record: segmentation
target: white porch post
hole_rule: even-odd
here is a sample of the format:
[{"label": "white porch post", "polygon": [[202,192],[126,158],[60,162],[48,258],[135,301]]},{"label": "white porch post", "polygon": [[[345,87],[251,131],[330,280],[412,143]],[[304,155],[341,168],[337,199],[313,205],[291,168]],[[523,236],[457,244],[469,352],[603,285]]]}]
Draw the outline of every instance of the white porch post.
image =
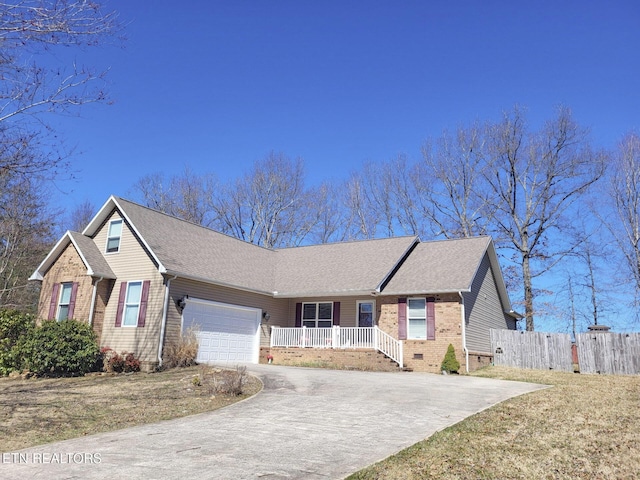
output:
[{"label": "white porch post", "polygon": [[339,348],[340,328],[340,326],[333,326],[332,331],[332,348]]},{"label": "white porch post", "polygon": [[302,334],[301,343],[301,347],[304,348],[306,347],[306,326],[302,326]]}]

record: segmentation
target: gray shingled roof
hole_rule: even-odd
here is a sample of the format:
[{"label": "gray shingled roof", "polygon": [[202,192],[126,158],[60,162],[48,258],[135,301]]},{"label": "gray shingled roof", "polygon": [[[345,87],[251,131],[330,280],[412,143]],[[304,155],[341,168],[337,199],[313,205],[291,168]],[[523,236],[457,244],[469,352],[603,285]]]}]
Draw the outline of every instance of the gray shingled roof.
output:
[{"label": "gray shingled roof", "polygon": [[274,262],[275,252],[191,223],[120,198],[115,198],[137,231],[164,267],[168,273],[225,285],[238,287],[259,292],[270,293],[274,291]]},{"label": "gray shingled roof", "polygon": [[[83,235],[92,236],[106,220],[114,207],[119,207],[159,265],[160,272],[282,297],[293,297],[366,294],[381,289],[381,294],[398,295],[468,291],[482,259],[488,249],[493,267],[499,269],[490,237],[481,237],[420,243],[417,237],[404,237],[326,244],[273,250],[260,247],[117,197],[112,197],[84,231]],[[502,294],[506,295],[503,284],[499,282]],[[398,263],[406,257],[405,261],[398,267]]]},{"label": "gray shingled roof", "polygon": [[339,295],[360,293],[370,293],[376,290],[416,241],[417,237],[398,237],[392,238],[317,245],[283,249],[277,250],[276,277],[276,295],[290,297],[315,296],[325,294],[335,294]]},{"label": "gray shingled roof", "polygon": [[93,276],[115,279],[115,275],[94,241],[90,238],[81,234],[81,233],[69,231],[69,234],[80,251],[80,254],[86,262],[88,270],[91,271]]},{"label": "gray shingled roof", "polygon": [[438,293],[458,291],[468,291],[481,261],[491,242],[491,238],[487,236],[452,240],[435,241],[420,243],[416,247],[382,291],[383,294],[398,295],[430,293]]}]

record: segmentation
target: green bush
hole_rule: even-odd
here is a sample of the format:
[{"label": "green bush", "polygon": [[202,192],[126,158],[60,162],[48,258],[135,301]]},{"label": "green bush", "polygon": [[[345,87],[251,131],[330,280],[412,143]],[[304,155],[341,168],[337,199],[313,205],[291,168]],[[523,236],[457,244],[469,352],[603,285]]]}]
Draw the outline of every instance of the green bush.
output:
[{"label": "green bush", "polygon": [[57,321],[53,320],[46,320],[21,341],[20,350],[23,360],[23,368],[39,375],[68,375],[83,374],[89,371],[95,366],[99,353],[99,349],[92,327],[86,323],[73,320]]},{"label": "green bush", "polygon": [[452,344],[449,344],[448,348],[443,361],[441,365],[441,370],[450,373],[458,373],[459,367],[460,369],[460,364],[456,357],[454,348]]},{"label": "green bush", "polygon": [[7,375],[13,371],[20,371],[22,362],[19,347],[21,340],[27,336],[35,327],[35,320],[32,315],[14,310],[0,310],[0,375]]}]

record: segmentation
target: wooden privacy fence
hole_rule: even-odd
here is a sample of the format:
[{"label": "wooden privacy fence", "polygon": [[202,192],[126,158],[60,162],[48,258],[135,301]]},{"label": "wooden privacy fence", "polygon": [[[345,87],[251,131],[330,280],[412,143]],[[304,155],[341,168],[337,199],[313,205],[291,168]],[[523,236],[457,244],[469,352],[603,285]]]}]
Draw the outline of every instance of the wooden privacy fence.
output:
[{"label": "wooden privacy fence", "polygon": [[491,329],[490,333],[492,349],[494,356],[494,364],[522,368],[568,371],[573,371],[571,351],[571,340],[569,334],[555,334],[539,332],[518,331],[502,329]]},{"label": "wooden privacy fence", "polygon": [[[491,329],[490,333],[494,364],[522,368],[569,371],[573,371],[572,344],[569,334],[518,331],[495,329]],[[640,333],[590,333],[576,334],[576,341],[580,373],[623,374],[640,374]]]},{"label": "wooden privacy fence", "polygon": [[576,341],[578,352],[578,360],[581,373],[624,374],[640,374],[640,333],[583,333],[576,336]]}]

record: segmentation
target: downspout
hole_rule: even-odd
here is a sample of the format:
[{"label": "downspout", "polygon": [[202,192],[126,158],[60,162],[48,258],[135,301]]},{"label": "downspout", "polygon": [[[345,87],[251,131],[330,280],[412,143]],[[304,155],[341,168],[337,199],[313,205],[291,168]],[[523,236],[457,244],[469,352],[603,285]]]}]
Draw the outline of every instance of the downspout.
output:
[{"label": "downspout", "polygon": [[465,311],[464,298],[462,292],[458,292],[461,302],[461,321],[462,343],[463,351],[465,355],[465,369],[466,373],[469,373],[469,353],[466,344],[466,324]]},{"label": "downspout", "polygon": [[94,317],[94,311],[97,294],[97,288],[98,284],[105,278],[102,276],[94,283],[93,288],[90,308],[90,312],[88,322],[89,325],[92,326]]},{"label": "downspout", "polygon": [[162,365],[162,359],[163,347],[168,311],[170,296],[170,282],[178,277],[175,275],[171,278],[167,278],[165,286],[165,293],[163,313],[161,327],[158,354],[159,367],[163,366]]}]

